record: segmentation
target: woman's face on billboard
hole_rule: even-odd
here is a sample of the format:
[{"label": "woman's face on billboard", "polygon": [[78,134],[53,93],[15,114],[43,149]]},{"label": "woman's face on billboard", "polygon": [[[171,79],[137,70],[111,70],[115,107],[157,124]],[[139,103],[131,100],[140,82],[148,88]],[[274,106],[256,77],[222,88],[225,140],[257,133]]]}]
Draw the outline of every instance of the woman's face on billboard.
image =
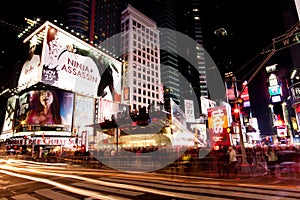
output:
[{"label": "woman's face on billboard", "polygon": [[43,91],[41,91],[40,96],[40,101],[43,106],[48,107],[52,104],[53,100],[53,96],[52,92],[51,92],[47,90]]}]

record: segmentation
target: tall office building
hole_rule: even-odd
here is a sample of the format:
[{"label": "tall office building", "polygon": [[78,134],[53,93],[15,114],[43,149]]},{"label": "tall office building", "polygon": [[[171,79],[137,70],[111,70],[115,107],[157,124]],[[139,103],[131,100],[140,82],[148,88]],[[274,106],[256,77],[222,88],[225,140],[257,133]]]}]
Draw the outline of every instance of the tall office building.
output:
[{"label": "tall office building", "polygon": [[[176,35],[175,31],[176,29],[176,1],[170,0],[159,1],[155,0],[140,1],[136,1],[132,0],[132,4],[156,22],[158,27],[162,29],[162,32],[160,32],[160,55],[161,81],[165,89],[165,101],[168,101],[171,97],[176,103],[180,104],[180,86],[178,62],[178,57]],[[173,31],[166,31],[168,30],[175,30]]]},{"label": "tall office building", "polygon": [[[149,0],[145,2],[131,0],[132,4],[156,22],[158,27],[174,30],[160,35],[161,55],[161,76],[163,85],[172,90],[174,95],[178,97],[179,101],[176,101],[181,105],[185,99],[191,99],[200,102],[200,96],[207,97],[209,96],[207,86],[204,53],[202,37],[202,32],[200,16],[200,6],[198,1],[190,0],[179,2],[181,1],[163,0]],[[191,38],[200,45],[191,45],[186,43],[179,38],[178,32]],[[192,64],[185,59],[182,58],[184,57],[196,64]],[[195,105],[195,109],[199,109]],[[197,114],[199,111],[195,111]]]},{"label": "tall office building", "polygon": [[96,45],[109,38],[116,34],[120,33],[121,13],[126,7],[127,3],[123,0],[87,0],[83,1],[77,0],[67,0],[61,5],[64,6],[64,13],[62,22],[69,27],[71,32],[80,35],[81,39],[85,40],[91,44]]},{"label": "tall office building", "polygon": [[203,46],[202,30],[201,21],[200,5],[199,1],[195,0],[191,0],[187,1],[179,1],[177,7],[177,13],[180,13],[180,16],[177,16],[177,31],[178,31],[188,36],[194,40],[197,44],[179,41],[178,48],[179,54],[188,58],[188,63],[186,59],[179,59],[179,70],[183,75],[191,84],[185,86],[186,90],[182,90],[182,95],[184,98],[194,100],[194,102],[199,101],[198,105],[199,107],[195,107],[195,113],[201,113],[203,112],[196,109],[200,110],[200,97],[208,98],[209,96],[207,85],[207,72],[205,62],[205,52]]},{"label": "tall office building", "polygon": [[155,106],[161,102],[162,86],[161,87],[160,60],[159,32],[155,22],[130,5],[122,12],[121,28],[122,32],[121,40],[122,44],[121,45],[125,52],[123,56],[124,60],[123,73],[123,88],[124,94],[122,99],[124,103],[130,104],[133,110],[151,105]]}]

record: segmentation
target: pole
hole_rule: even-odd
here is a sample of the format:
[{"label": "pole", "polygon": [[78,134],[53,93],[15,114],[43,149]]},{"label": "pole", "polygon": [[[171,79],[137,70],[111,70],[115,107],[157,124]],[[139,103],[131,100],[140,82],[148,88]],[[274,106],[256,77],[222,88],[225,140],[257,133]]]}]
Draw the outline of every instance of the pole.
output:
[{"label": "pole", "polygon": [[252,75],[242,89],[238,95],[237,98],[238,100],[240,97],[240,96],[244,90],[245,90],[248,85],[258,73],[261,69],[273,55],[275,52],[275,51],[273,48],[269,53],[267,57],[265,59],[259,66],[257,69]]},{"label": "pole", "polygon": [[[244,139],[242,131],[242,122],[240,108],[240,104],[236,102],[235,104],[237,105],[238,113],[238,119],[237,117],[239,133],[240,141],[240,145],[242,157],[241,168],[241,173],[243,174],[248,173],[246,154],[244,142]],[[235,95],[238,100],[239,98],[239,97],[242,92],[242,90],[239,94],[238,92],[236,80],[236,77],[233,76],[232,79],[234,83],[235,89]]]},{"label": "pole", "polygon": [[116,155],[118,155],[118,150],[120,149],[118,149],[119,135],[119,129],[117,126],[116,131]]},{"label": "pole", "polygon": [[239,112],[238,115],[239,115],[238,120],[239,134],[240,140],[240,144],[242,156],[242,163],[240,163],[244,166],[247,165],[246,154],[244,142],[244,139],[242,131],[241,117],[240,110],[240,104],[238,104],[237,103]]},{"label": "pole", "polygon": [[34,143],[35,135],[35,131],[33,131],[32,140],[32,151],[31,149],[32,153],[32,160],[34,157]]}]

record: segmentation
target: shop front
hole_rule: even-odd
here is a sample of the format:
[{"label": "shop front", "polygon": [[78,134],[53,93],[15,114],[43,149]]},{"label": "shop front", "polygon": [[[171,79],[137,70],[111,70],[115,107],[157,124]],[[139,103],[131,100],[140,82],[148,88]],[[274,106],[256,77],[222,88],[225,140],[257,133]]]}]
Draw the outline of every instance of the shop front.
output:
[{"label": "shop front", "polygon": [[6,147],[7,147],[6,151],[8,155],[21,155],[29,157],[41,158],[47,156],[56,156],[61,157],[63,153],[66,154],[73,154],[77,149],[81,147],[81,139],[78,140],[77,137],[71,136],[45,136],[41,134],[37,133],[36,135],[32,136],[18,136],[12,137],[6,141]]}]

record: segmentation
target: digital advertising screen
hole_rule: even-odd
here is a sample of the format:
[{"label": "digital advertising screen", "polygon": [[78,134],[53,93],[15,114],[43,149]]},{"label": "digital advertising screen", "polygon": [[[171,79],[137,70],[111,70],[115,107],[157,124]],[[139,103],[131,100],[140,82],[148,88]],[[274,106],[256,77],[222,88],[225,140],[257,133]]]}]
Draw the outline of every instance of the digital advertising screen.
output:
[{"label": "digital advertising screen", "polygon": [[19,96],[19,100],[17,104],[16,125],[17,131],[25,131],[21,128],[25,126],[27,127],[33,125],[46,126],[50,127],[53,126],[58,125],[66,127],[69,131],[72,123],[74,93],[61,90],[51,90],[45,89],[43,90],[34,90],[26,92]]},{"label": "digital advertising screen", "polygon": [[129,116],[129,114],[130,110],[129,105],[117,102],[99,98],[99,103],[98,112],[99,114],[98,118],[98,122],[101,123],[105,121],[106,120],[111,120],[113,117],[114,119],[125,118]]}]

